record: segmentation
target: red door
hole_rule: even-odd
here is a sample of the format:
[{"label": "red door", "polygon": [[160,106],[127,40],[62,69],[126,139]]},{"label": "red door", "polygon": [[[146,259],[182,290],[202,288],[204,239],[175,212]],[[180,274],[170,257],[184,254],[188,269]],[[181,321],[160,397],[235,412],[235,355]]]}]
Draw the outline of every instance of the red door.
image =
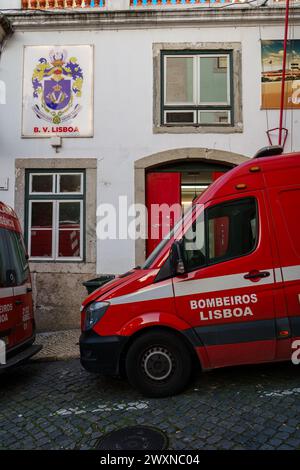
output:
[{"label": "red door", "polygon": [[213,183],[215,181],[224,174],[224,172],[220,172],[216,171],[212,173],[212,179]]},{"label": "red door", "polygon": [[148,235],[146,247],[146,252],[148,256],[173,227],[175,222],[181,215],[181,174],[177,172],[165,172],[157,173],[153,172],[146,175],[146,204],[148,212]]}]

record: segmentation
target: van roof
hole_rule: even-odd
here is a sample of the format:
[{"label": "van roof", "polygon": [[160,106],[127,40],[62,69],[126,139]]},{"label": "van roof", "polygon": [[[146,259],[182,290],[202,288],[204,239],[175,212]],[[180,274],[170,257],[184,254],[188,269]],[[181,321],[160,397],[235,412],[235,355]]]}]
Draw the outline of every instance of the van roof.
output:
[{"label": "van roof", "polygon": [[[199,196],[195,203],[202,204],[207,202],[212,199],[237,194],[241,194],[245,191],[262,189],[265,186],[263,181],[262,174],[268,172],[268,173],[300,166],[300,152],[293,152],[284,154],[268,156],[256,158],[251,158],[225,173],[209,186],[207,190]],[[237,185],[243,185],[244,187],[237,188]]]}]

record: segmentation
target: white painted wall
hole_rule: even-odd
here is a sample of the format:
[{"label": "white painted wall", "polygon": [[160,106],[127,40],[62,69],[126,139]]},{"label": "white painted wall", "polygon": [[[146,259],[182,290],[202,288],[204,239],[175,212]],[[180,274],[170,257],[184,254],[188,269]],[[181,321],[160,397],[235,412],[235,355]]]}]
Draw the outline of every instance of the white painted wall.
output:
[{"label": "white painted wall", "polygon": [[[220,149],[250,156],[259,148],[268,144],[265,132],[267,128],[266,111],[260,110],[260,38],[259,27],[164,29],[104,31],[16,32],[5,48],[0,63],[0,79],[6,83],[6,105],[0,104],[0,177],[10,177],[9,192],[0,191],[0,199],[12,205],[14,201],[14,158],[52,157],[57,156],[48,139],[21,139],[22,74],[23,46],[41,44],[95,44],[95,108],[94,112],[95,130],[94,138],[84,139],[63,138],[63,146],[58,156],[65,157],[93,157],[98,159],[98,204],[105,202],[117,204],[119,195],[128,195],[131,203],[134,197],[133,172],[134,161],[144,156],[172,148],[201,147]],[[242,71],[244,132],[240,134],[178,134],[153,134],[152,129],[153,92],[152,83],[153,72],[152,43],[157,42],[203,42],[238,41],[242,42]],[[134,265],[134,241],[98,241],[98,272],[122,272]],[[299,120],[300,111],[288,111],[286,124],[290,129],[293,116],[293,138],[289,137],[285,150],[300,150]],[[262,39],[277,39],[283,37],[283,27],[261,27]],[[278,127],[279,111],[268,111],[269,127]],[[300,38],[300,27],[295,27],[294,36]]]}]

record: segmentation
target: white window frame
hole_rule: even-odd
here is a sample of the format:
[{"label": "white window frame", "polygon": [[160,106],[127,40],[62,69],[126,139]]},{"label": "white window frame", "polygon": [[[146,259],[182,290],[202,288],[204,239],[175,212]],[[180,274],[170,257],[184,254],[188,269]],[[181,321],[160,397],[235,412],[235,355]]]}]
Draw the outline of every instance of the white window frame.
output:
[{"label": "white window frame", "polygon": [[[197,97],[198,99],[198,103],[196,104],[203,106],[231,106],[230,85],[230,55],[228,54],[202,54],[198,55],[198,64],[197,66],[199,75],[198,80],[198,92],[199,96]],[[219,58],[221,57],[226,57],[227,59],[227,102],[211,102],[201,101],[200,85],[201,73],[201,58]]]},{"label": "white window frame", "polygon": [[[39,199],[29,200],[29,209],[28,232],[28,252],[30,256],[30,261],[41,261],[45,260],[50,261],[83,261],[83,200],[75,199],[50,199]],[[70,229],[59,229],[59,203],[79,203],[80,205],[80,256],[76,257],[65,257],[59,256],[59,233],[61,230],[68,231],[73,231]],[[32,215],[32,203],[48,203],[52,203],[52,225],[51,229],[52,233],[52,257],[42,256],[36,257],[31,255],[31,237],[32,227],[31,223]],[[47,228],[40,228],[37,230],[42,231],[50,230]]]},{"label": "white window frame", "polygon": [[[164,104],[167,106],[197,106],[197,94],[198,96],[197,87],[197,67],[195,64],[195,55],[178,54],[174,55],[175,54],[171,54],[169,55],[165,55],[164,58],[164,78],[165,76],[164,83]],[[167,93],[167,59],[170,58],[192,58],[193,60],[193,101],[189,102],[168,102],[166,101]]]},{"label": "white window frame", "polygon": [[227,110],[213,109],[214,110],[208,109],[202,109],[204,110],[199,110],[197,111],[198,115],[198,121],[200,124],[201,125],[208,125],[217,126],[222,124],[216,123],[201,123],[200,117],[200,113],[223,113],[221,112],[229,114],[228,115],[229,122],[223,124],[227,125],[230,123],[231,119],[231,110]]},{"label": "white window frame", "polygon": [[[167,53],[163,55],[163,67],[164,79],[163,88],[164,98],[161,104],[164,107],[171,107],[175,109],[163,109],[163,126],[189,126],[206,127],[210,126],[217,127],[231,127],[233,123],[234,102],[231,89],[233,77],[231,77],[233,55],[229,52],[218,51],[210,53],[206,53],[199,51],[199,53],[187,54],[175,54]],[[200,90],[201,66],[201,58],[226,58],[227,62],[227,101],[213,102],[201,101]],[[167,101],[167,62],[169,58],[193,58],[193,102],[171,102]],[[199,112],[207,112],[211,111],[227,111],[229,119],[229,123],[220,123],[204,124],[200,122],[199,116]],[[166,119],[166,112],[183,112],[185,111],[195,111],[196,122],[192,123],[168,123]],[[223,106],[230,107],[230,109],[221,110],[215,109],[206,109],[205,108]],[[177,109],[179,107],[185,107],[197,107],[198,109]],[[199,109],[201,106],[205,109]]]},{"label": "white window frame", "polygon": [[[48,173],[42,172],[44,173],[38,172],[34,172],[29,174],[29,195],[38,196],[46,195],[50,195],[55,194],[55,183],[56,177],[55,179],[56,173]],[[32,182],[33,176],[52,176],[52,191],[50,192],[33,192],[32,189]]]},{"label": "white window frame", "polygon": [[[59,262],[79,262],[84,260],[84,246],[83,242],[84,230],[84,171],[77,171],[59,172],[61,171],[48,172],[32,171],[29,175],[28,186],[28,225],[27,229],[28,249],[29,257],[30,261]],[[80,233],[79,256],[67,257],[59,256],[59,234],[61,230],[70,231],[73,229],[59,229],[59,203],[80,203]],[[51,230],[52,236],[51,256],[31,256],[31,243],[32,221],[32,203],[52,203],[52,226],[48,228],[40,228],[37,230],[42,231]],[[60,192],[60,179],[61,175],[80,175],[81,179],[81,192]],[[53,177],[52,184],[52,192],[32,192],[32,180],[33,176],[43,176],[46,175],[50,175]],[[76,195],[76,198],[71,197]],[[47,196],[44,198],[41,196]]]},{"label": "white window frame", "polygon": [[[56,194],[63,195],[83,195],[83,173],[81,172],[67,172],[59,173],[60,172],[56,173],[57,185],[57,190]],[[80,175],[81,179],[80,187],[81,185],[81,191],[79,192],[61,192],[60,189],[60,184],[61,176],[66,176],[68,175],[72,175],[72,176],[76,175]]]},{"label": "white window frame", "polygon": [[[54,173],[48,172],[33,172],[29,174],[29,196],[55,195],[83,195],[83,172],[52,172]],[[79,175],[81,178],[81,192],[60,192],[60,180],[62,175]],[[36,192],[32,191],[32,180],[34,176],[52,176],[52,192]]]},{"label": "white window frame", "polygon": [[[169,106],[231,106],[230,80],[230,54],[224,53],[203,54],[169,54],[164,55],[164,106]],[[227,101],[219,102],[211,102],[201,101],[200,90],[201,68],[201,58],[219,58],[222,57],[227,57]],[[166,98],[167,96],[167,58],[193,58],[193,102],[168,102]]]}]

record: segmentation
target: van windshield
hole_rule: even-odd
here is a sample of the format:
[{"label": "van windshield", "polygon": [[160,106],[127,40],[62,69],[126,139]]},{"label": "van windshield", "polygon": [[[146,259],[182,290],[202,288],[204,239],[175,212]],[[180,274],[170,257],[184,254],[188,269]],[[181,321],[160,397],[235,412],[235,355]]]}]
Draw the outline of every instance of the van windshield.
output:
[{"label": "van windshield", "polygon": [[29,280],[29,270],[23,239],[20,233],[2,228],[0,228],[0,287],[13,286],[18,286],[23,284]]},{"label": "van windshield", "polygon": [[191,215],[192,211],[196,210],[196,205],[192,205],[186,212],[177,222],[174,226],[172,230],[168,233],[166,237],[162,239],[162,240],[156,247],[149,256],[146,260],[141,269],[149,269],[151,265],[154,261],[158,255],[164,248],[180,227],[180,226],[185,227],[185,222]]}]

